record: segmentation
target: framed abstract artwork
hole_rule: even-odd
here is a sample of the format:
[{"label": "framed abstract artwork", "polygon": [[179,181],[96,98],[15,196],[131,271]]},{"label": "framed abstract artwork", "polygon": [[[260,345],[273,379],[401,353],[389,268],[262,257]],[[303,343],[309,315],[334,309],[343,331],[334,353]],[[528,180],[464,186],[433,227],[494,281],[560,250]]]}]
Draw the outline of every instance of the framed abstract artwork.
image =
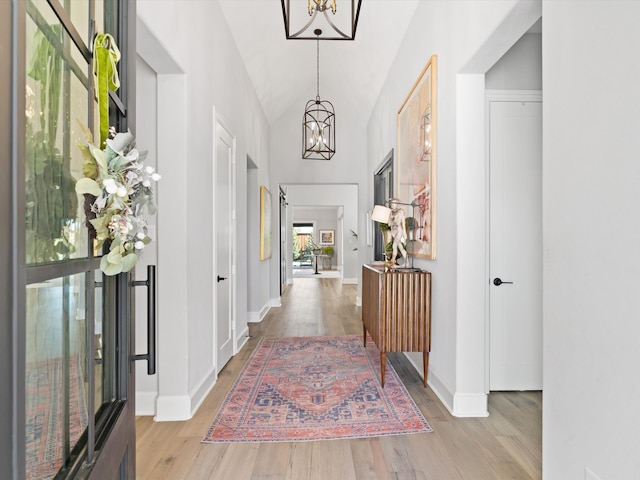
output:
[{"label": "framed abstract artwork", "polygon": [[272,254],[272,232],[271,209],[271,193],[265,186],[261,186],[260,189],[260,260],[265,260],[271,258]]},{"label": "framed abstract artwork", "polygon": [[335,241],[334,236],[335,231],[333,230],[320,230],[319,233],[319,245],[322,246],[330,246],[334,245]]},{"label": "framed abstract artwork", "polygon": [[407,230],[409,235],[407,251],[414,256],[430,259],[436,259],[436,142],[437,138],[436,131],[437,110],[436,106],[437,56],[432,55],[402,104],[397,115],[397,190],[396,197],[403,203],[416,206],[412,209],[415,217],[410,221],[411,211],[405,213],[410,226]]}]

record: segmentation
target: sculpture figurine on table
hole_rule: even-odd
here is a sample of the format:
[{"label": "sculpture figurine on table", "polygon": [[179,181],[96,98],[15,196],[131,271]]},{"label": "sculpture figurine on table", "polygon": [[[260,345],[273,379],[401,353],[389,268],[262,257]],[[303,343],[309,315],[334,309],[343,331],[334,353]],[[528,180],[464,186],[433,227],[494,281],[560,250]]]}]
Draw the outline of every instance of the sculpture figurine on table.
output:
[{"label": "sculpture figurine on table", "polygon": [[392,253],[391,264],[395,265],[398,251],[399,250],[404,259],[405,265],[408,257],[403,244],[407,239],[407,234],[405,226],[405,214],[404,209],[399,206],[399,199],[393,197],[388,203],[391,211],[388,223],[391,231],[392,239]]}]

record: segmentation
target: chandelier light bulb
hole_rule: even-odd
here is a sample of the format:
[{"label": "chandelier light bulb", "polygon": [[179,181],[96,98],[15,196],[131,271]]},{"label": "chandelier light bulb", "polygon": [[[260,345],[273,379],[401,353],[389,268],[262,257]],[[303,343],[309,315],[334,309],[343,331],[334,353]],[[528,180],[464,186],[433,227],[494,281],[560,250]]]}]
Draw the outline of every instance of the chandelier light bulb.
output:
[{"label": "chandelier light bulb", "polygon": [[[315,11],[323,12],[327,10],[327,0],[308,0],[308,12],[311,17]],[[335,15],[337,10],[336,4],[336,0],[332,0],[330,8],[333,14]]]}]

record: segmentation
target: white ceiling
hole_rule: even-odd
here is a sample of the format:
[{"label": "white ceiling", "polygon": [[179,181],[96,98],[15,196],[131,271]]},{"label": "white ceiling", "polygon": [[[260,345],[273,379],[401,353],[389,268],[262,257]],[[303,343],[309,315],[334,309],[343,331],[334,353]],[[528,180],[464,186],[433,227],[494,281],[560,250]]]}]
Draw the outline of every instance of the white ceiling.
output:
[{"label": "white ceiling", "polygon": [[[301,116],[307,101],[316,97],[316,42],[312,40],[286,40],[281,0],[219,0],[225,17],[234,37],[238,49],[269,121],[273,122],[293,105],[299,106]],[[356,115],[368,119],[419,0],[363,0],[355,41],[320,41],[320,97],[333,103],[338,118],[341,114]],[[340,4],[348,0],[337,0],[338,14],[342,11]]]}]

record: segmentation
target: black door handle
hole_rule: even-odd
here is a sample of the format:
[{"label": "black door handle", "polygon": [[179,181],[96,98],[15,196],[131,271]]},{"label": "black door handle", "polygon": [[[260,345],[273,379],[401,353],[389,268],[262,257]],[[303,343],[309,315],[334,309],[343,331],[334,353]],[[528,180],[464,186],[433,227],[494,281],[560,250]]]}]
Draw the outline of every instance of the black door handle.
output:
[{"label": "black door handle", "polygon": [[132,286],[143,286],[147,287],[147,354],[137,354],[133,356],[133,360],[147,360],[147,369],[148,375],[154,375],[156,372],[156,265],[147,265],[147,280],[143,281],[134,281]]},{"label": "black door handle", "polygon": [[217,279],[218,284],[219,282],[227,279],[227,277],[222,277],[219,275],[218,274]]},{"label": "black door handle", "polygon": [[503,281],[498,277],[494,279],[493,282],[494,285],[499,286],[503,284],[513,284],[513,282]]}]

